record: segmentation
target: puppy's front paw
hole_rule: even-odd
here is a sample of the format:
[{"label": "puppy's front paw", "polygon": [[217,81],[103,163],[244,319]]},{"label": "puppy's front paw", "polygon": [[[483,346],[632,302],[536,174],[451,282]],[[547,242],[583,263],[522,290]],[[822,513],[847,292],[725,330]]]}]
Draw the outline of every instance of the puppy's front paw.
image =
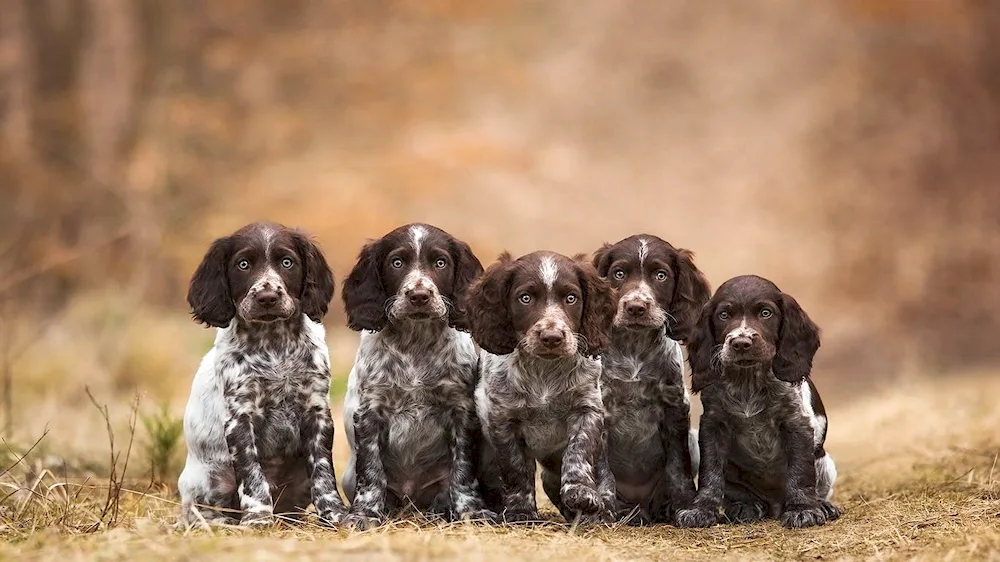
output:
[{"label": "puppy's front paw", "polygon": [[842,515],[843,511],[840,507],[836,505],[826,501],[821,501],[820,506],[824,513],[826,517],[827,521],[833,521],[838,519]]},{"label": "puppy's front paw", "polygon": [[564,504],[568,509],[589,515],[600,512],[604,509],[604,501],[595,489],[579,484],[568,484],[563,486],[560,495]]},{"label": "puppy's front paw", "polygon": [[321,510],[317,514],[323,524],[334,527],[344,523],[348,515],[347,511],[344,509],[329,508]]},{"label": "puppy's front paw", "polygon": [[785,509],[780,518],[782,525],[787,528],[800,528],[824,525],[827,520],[827,517],[822,506],[818,503],[814,505],[799,505]]},{"label": "puppy's front paw", "polygon": [[714,526],[717,522],[718,517],[715,511],[703,508],[693,508],[691,509],[683,509],[677,512],[676,517],[676,522],[678,527],[687,528],[701,528]]},{"label": "puppy's front paw", "polygon": [[511,510],[507,509],[497,518],[502,520],[503,522],[509,524],[521,524],[540,521],[537,510],[525,511],[521,511]]},{"label": "puppy's front paw", "polygon": [[485,509],[480,509],[472,510],[459,514],[459,519],[465,521],[469,521],[489,523],[495,522],[499,520],[499,515],[493,511],[483,508]]},{"label": "puppy's front paw", "polygon": [[239,525],[246,527],[259,528],[272,526],[276,520],[272,510],[268,509],[264,510],[248,511],[243,514]]},{"label": "puppy's front paw", "polygon": [[349,528],[359,531],[364,531],[372,529],[380,525],[382,522],[380,518],[373,514],[365,513],[349,513],[344,519],[344,525]]}]

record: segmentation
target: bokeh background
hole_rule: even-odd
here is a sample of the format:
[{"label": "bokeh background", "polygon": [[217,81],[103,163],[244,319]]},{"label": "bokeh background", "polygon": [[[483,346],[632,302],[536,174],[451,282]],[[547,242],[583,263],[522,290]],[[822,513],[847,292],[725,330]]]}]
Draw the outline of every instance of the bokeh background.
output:
[{"label": "bokeh background", "polygon": [[[214,334],[190,321],[185,296],[188,279],[211,241],[253,220],[270,219],[312,231],[342,280],[364,242],[409,221],[431,222],[470,242],[486,265],[502,250],[587,252],[636,232],[650,232],[692,251],[714,287],[735,274],[758,272],[794,295],[825,331],[815,376],[828,401],[845,401],[907,376],[948,376],[998,360],[1000,253],[1000,3],[974,0],[743,0],[634,2],[578,0],[3,0],[0,18],[0,359],[3,435],[27,440],[49,427],[48,446],[62,454],[103,455],[104,423],[89,404],[86,387],[120,419],[137,391],[143,412],[163,407],[180,417],[194,370]],[[335,375],[341,383],[353,359],[357,335],[347,331],[338,293],[327,324]]]}]

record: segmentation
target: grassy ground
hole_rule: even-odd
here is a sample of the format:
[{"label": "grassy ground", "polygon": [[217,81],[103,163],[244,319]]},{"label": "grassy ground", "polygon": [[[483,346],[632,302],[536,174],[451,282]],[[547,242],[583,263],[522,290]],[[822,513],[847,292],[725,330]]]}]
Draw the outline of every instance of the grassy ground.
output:
[{"label": "grassy ground", "polygon": [[[129,483],[122,492],[117,514],[107,503],[107,481],[57,478],[32,460],[35,452],[0,479],[5,488],[0,506],[0,560],[205,559],[271,559],[290,554],[299,559],[417,560],[442,559],[630,560],[675,558],[698,560],[868,559],[961,560],[1000,560],[1000,405],[1000,378],[993,373],[976,373],[964,376],[900,384],[832,410],[828,447],[841,469],[835,500],[848,510],[841,520],[820,528],[788,531],[773,523],[717,527],[706,530],[681,530],[670,527],[578,530],[555,524],[530,530],[481,527],[470,524],[445,525],[404,521],[370,532],[326,530],[307,523],[254,532],[231,529],[181,532],[171,529],[177,505],[169,492]],[[345,454],[340,432],[336,454],[339,466]],[[126,447],[119,435],[117,447]]]}]

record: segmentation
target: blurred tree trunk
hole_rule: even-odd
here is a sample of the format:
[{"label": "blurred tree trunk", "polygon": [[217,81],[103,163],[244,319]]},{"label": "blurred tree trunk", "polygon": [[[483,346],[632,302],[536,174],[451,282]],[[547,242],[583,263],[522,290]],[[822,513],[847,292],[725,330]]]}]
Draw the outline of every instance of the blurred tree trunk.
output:
[{"label": "blurred tree trunk", "polygon": [[23,0],[6,0],[0,23],[0,89],[0,119],[2,127],[0,134],[0,145],[14,160],[29,161],[32,155],[31,112],[31,86],[34,81],[33,64],[30,58],[31,51],[28,43],[27,24]]}]

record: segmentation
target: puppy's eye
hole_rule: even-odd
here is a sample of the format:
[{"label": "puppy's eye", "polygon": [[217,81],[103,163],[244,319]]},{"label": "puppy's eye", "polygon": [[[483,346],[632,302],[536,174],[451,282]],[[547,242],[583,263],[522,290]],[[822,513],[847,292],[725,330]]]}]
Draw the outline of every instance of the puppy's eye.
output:
[{"label": "puppy's eye", "polygon": [[248,270],[250,268],[250,264],[249,260],[245,259],[242,259],[237,262],[237,265],[238,269],[243,270]]},{"label": "puppy's eye", "polygon": [[771,309],[767,308],[762,308],[764,309],[761,309],[759,314],[761,318],[765,319],[769,318],[773,315],[773,311]]},{"label": "puppy's eye", "polygon": [[655,273],[655,278],[657,281],[661,281],[661,282],[666,280],[668,276],[667,272],[664,270],[660,270]]},{"label": "puppy's eye", "polygon": [[526,293],[522,294],[518,297],[519,302],[526,305],[530,303],[532,299],[532,298],[529,294]]},{"label": "puppy's eye", "polygon": [[282,267],[286,269],[290,269],[294,266],[294,262],[291,257],[284,257],[280,262]]},{"label": "puppy's eye", "polygon": [[448,263],[446,259],[442,257],[443,258],[438,258],[435,262],[435,267],[438,269],[443,269],[447,267]]},{"label": "puppy's eye", "polygon": [[398,257],[391,260],[390,265],[394,268],[398,269],[402,267],[404,264],[403,260]]},{"label": "puppy's eye", "polygon": [[572,305],[578,302],[578,297],[574,294],[570,294],[566,296],[565,301],[567,305]]},{"label": "puppy's eye", "polygon": [[613,278],[617,280],[621,280],[625,278],[625,273],[622,269],[618,269],[613,272]]},{"label": "puppy's eye", "polygon": [[730,313],[727,311],[723,310],[718,313],[718,318],[721,320],[728,320],[730,317]]}]

